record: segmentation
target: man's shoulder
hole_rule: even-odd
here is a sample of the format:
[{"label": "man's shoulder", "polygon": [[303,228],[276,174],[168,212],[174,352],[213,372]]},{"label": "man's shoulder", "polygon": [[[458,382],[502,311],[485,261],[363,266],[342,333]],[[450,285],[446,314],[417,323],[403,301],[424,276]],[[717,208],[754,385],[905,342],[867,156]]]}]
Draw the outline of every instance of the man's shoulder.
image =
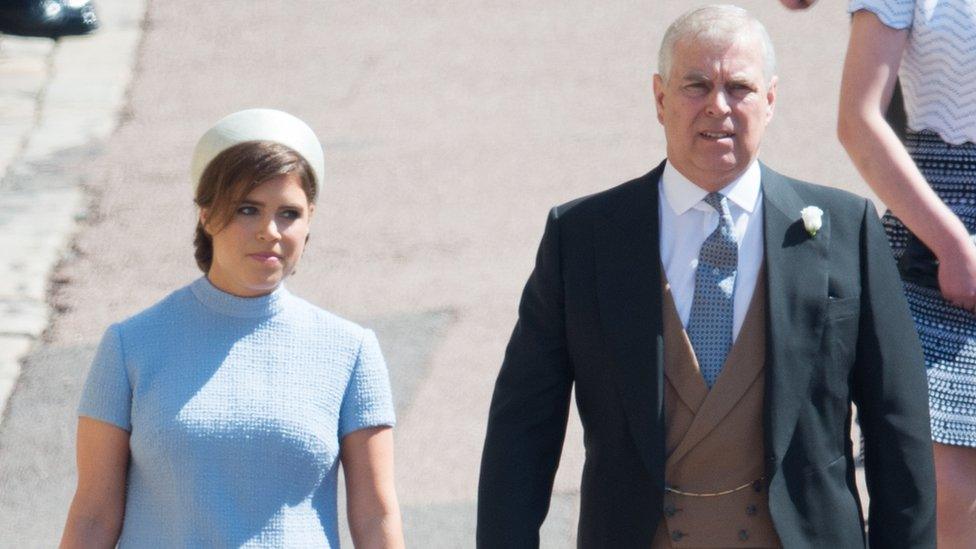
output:
[{"label": "man's shoulder", "polygon": [[599,192],[574,199],[552,208],[550,215],[554,218],[565,220],[589,219],[595,216],[608,216],[622,207],[632,206],[636,203],[647,202],[648,207],[656,204],[657,192],[657,185],[663,164],[643,175]]},{"label": "man's shoulder", "polygon": [[[781,185],[791,190],[807,205],[817,206],[826,211],[845,214],[843,217],[850,217],[846,214],[862,214],[869,200],[865,197],[849,191],[819,183],[815,183],[798,179],[776,172],[764,165],[763,169],[764,185],[764,192],[778,192],[777,185]],[[773,185],[766,184],[769,179],[773,179]]]}]

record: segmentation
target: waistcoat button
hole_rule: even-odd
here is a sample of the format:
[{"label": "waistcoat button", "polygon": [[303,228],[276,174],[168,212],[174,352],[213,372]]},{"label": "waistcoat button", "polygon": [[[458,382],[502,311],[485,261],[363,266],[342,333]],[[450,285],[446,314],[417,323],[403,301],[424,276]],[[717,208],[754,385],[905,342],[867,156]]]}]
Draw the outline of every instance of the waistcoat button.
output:
[{"label": "waistcoat button", "polygon": [[746,507],[746,514],[749,516],[753,516],[757,514],[757,509],[756,505],[752,504],[751,504]]},{"label": "waistcoat button", "polygon": [[667,517],[673,517],[676,513],[676,509],[673,504],[667,504],[664,508],[664,512]]},{"label": "waistcoat button", "polygon": [[749,537],[748,531],[744,529],[739,531],[739,539],[742,541],[747,541]]},{"label": "waistcoat button", "polygon": [[676,530],[672,532],[671,537],[673,541],[680,541],[685,535],[684,533],[679,530]]}]

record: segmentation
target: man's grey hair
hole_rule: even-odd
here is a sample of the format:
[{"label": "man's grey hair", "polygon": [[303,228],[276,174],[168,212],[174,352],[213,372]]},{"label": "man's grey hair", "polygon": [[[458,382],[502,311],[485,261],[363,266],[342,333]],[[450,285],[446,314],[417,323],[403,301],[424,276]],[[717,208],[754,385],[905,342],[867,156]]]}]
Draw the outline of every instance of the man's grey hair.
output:
[{"label": "man's grey hair", "polygon": [[775,71],[775,54],[771,40],[764,26],[746,10],[737,6],[726,5],[710,5],[692,10],[682,15],[669,26],[662,40],[658,61],[658,71],[665,83],[669,79],[675,45],[681,40],[686,38],[715,43],[731,43],[741,38],[752,36],[758,38],[763,48],[763,71],[765,82],[769,83]]}]

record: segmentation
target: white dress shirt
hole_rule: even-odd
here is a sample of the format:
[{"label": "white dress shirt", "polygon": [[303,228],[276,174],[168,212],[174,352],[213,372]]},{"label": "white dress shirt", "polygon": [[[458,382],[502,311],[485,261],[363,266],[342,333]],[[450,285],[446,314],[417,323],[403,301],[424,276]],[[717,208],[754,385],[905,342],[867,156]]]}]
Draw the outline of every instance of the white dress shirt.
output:
[{"label": "white dress shirt", "polygon": [[[682,325],[687,329],[695,287],[695,277],[700,249],[704,241],[718,226],[720,215],[716,210],[703,201],[708,192],[687,179],[667,162],[659,186],[660,251],[665,272]],[[728,198],[735,237],[738,244],[738,262],[733,301],[733,340],[738,336],[754,291],[763,257],[762,194],[758,161],[754,161],[741,176],[719,191]]]}]

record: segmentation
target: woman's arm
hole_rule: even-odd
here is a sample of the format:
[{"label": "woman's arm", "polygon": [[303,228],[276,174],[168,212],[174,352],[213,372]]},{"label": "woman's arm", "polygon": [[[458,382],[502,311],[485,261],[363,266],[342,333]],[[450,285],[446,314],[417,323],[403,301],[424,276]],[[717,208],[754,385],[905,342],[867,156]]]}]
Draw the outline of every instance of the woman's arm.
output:
[{"label": "woman's arm", "polygon": [[862,176],[887,207],[925,244],[932,250],[940,261],[939,282],[943,296],[955,305],[971,310],[976,309],[976,249],[965,226],[939,198],[927,183],[894,132],[886,122],[883,114],[891,98],[898,69],[908,36],[908,29],[896,30],[886,26],[871,12],[860,10],[853,15],[851,35],[844,66],[841,89],[838,128],[839,139]]},{"label": "woman's arm", "polygon": [[817,0],[780,0],[781,4],[785,7],[791,10],[799,10],[806,9],[812,6]]},{"label": "woman's arm", "polygon": [[124,515],[126,479],[129,457],[129,433],[111,424],[85,417],[79,417],[77,433],[78,486],[70,508],[61,543],[60,548],[114,548],[121,531]]},{"label": "woman's arm", "polygon": [[401,518],[394,483],[393,435],[391,427],[377,427],[354,431],[343,438],[341,445],[341,458],[346,484],[347,511],[350,530],[355,547],[362,549],[399,549],[404,547]]}]

